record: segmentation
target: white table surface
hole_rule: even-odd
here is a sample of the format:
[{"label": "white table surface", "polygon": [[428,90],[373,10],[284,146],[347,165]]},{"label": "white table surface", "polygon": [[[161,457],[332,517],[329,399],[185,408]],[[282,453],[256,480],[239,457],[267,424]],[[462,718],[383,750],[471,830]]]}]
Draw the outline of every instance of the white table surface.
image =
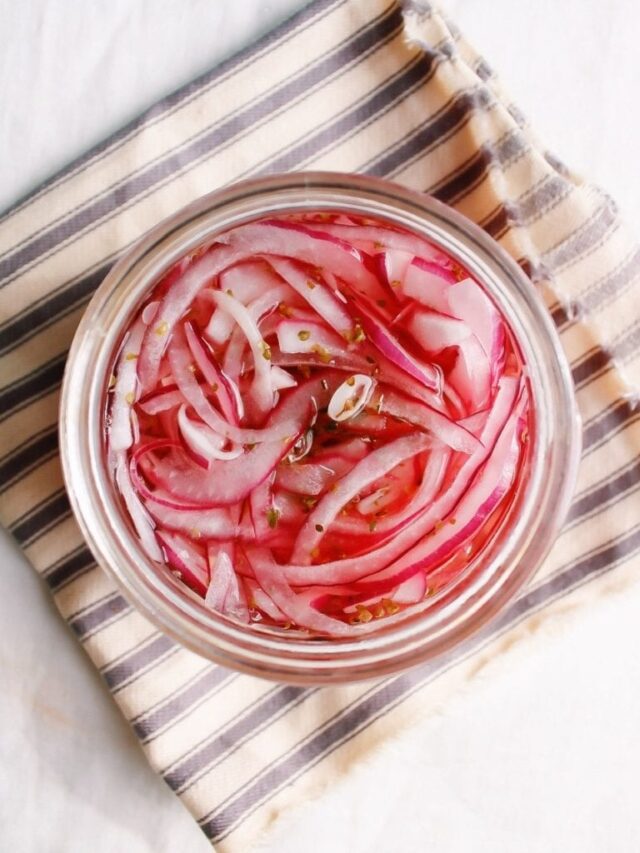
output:
[{"label": "white table surface", "polygon": [[[495,661],[464,691],[412,733],[402,737],[319,800],[284,818],[268,840],[268,853],[358,853],[374,849],[450,853],[634,853],[640,849],[640,812],[637,802],[640,737],[639,587],[611,597]],[[57,614],[44,587],[10,541],[0,535],[0,850],[33,853],[155,853],[209,850],[208,844],[175,796],[150,769],[93,668]],[[303,4],[298,0],[117,0],[76,3],[71,0],[0,0],[0,209],[161,96],[233,51]],[[566,161],[608,190],[640,233],[640,66],[637,56],[640,16],[638,0],[491,0],[447,0],[446,8],[496,68],[547,143]]]}]

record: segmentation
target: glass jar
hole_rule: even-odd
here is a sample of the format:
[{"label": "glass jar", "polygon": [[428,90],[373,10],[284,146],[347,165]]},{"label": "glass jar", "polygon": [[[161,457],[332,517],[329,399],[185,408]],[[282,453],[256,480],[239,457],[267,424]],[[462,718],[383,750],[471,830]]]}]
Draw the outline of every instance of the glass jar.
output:
[{"label": "glass jar", "polygon": [[[193,651],[219,664],[271,679],[305,684],[344,682],[392,673],[444,654],[477,631],[504,607],[541,564],[566,516],[575,483],[581,436],[570,371],[546,308],[529,280],[498,244],[467,219],[432,198],[382,180],[337,173],[296,173],[241,182],[203,197],[158,225],[122,257],[98,288],[80,324],[69,355],[62,391],[60,430],[63,469],[72,508],[95,558],[116,580],[127,599],[163,631]],[[232,227],[268,215],[316,210],[374,217],[412,231],[440,246],[484,285],[507,320],[518,343],[529,376],[535,422],[530,442],[528,469],[498,529],[461,576],[435,596],[380,622],[378,629],[357,639],[323,639],[260,624],[242,625],[210,610],[163,566],[146,557],[121,506],[106,465],[103,429],[105,397],[115,352],[130,321],[153,284],[181,256]]]}]

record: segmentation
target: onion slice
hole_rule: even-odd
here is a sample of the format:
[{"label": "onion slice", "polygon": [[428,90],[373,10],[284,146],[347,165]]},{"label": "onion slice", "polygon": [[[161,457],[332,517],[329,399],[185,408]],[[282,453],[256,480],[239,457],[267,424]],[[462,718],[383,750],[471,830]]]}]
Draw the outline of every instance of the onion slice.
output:
[{"label": "onion slice", "polygon": [[412,457],[431,446],[433,440],[426,435],[415,434],[397,440],[372,451],[369,455],[355,465],[349,473],[340,480],[339,486],[319,501],[310,514],[304,526],[300,529],[292,550],[292,560],[308,565],[313,560],[313,552],[317,549],[327,530],[333,522],[343,506],[369,485],[383,476],[402,461]]},{"label": "onion slice", "polygon": [[407,351],[385,327],[383,323],[368,309],[360,302],[357,309],[361,315],[362,324],[366,333],[374,346],[388,359],[398,367],[429,389],[439,394],[442,383],[441,374],[437,367],[431,364],[421,362]]},{"label": "onion slice", "polygon": [[247,556],[253,568],[257,582],[274,603],[278,609],[296,624],[305,626],[307,629],[332,636],[346,636],[353,633],[352,629],[343,622],[320,613],[309,605],[303,596],[296,594],[288,583],[268,550],[247,548]]},{"label": "onion slice", "polygon": [[109,427],[109,438],[111,451],[119,451],[128,449],[133,442],[133,436],[131,416],[132,408],[138,392],[137,371],[137,361],[144,336],[147,328],[144,322],[141,318],[135,324],[124,341],[116,370],[116,379],[113,391],[113,400],[111,408],[111,423]]},{"label": "onion slice", "polygon": [[189,351],[185,345],[184,338],[178,329],[169,350],[169,359],[176,382],[186,401],[191,405],[202,421],[218,434],[231,441],[241,444],[250,444],[276,441],[298,432],[301,427],[301,421],[293,415],[289,418],[273,418],[270,426],[262,429],[248,429],[234,426],[226,421],[213,407],[197,381],[191,369],[192,363]]},{"label": "onion slice", "polygon": [[[433,529],[436,523],[452,511],[475,475],[491,454],[497,440],[515,405],[520,386],[519,378],[505,376],[500,381],[493,408],[488,418],[481,436],[481,444],[464,462],[450,486],[425,512],[417,514],[411,523],[396,535],[370,552],[365,559],[360,555],[309,566],[307,559],[282,565],[282,569],[289,583],[294,586],[303,586],[311,583],[332,584],[351,583],[380,569],[398,557]],[[301,552],[305,550],[301,543]]]},{"label": "onion slice", "polygon": [[221,546],[216,549],[215,558],[209,557],[211,568],[211,578],[204,599],[206,606],[224,615],[230,616],[242,622],[249,623],[249,612],[246,601],[233,566],[231,554],[233,549],[228,546]]},{"label": "onion slice", "polygon": [[187,446],[196,454],[210,462],[214,460],[226,460],[235,459],[243,453],[243,447],[235,446],[225,449],[226,439],[204,424],[197,424],[188,417],[186,405],[182,405],[178,412],[178,426]]},{"label": "onion slice", "polygon": [[133,524],[142,546],[146,553],[152,560],[162,561],[162,554],[154,530],[155,526],[147,510],[141,502],[132,484],[126,457],[123,453],[117,453],[114,467],[116,483],[124,501]]}]

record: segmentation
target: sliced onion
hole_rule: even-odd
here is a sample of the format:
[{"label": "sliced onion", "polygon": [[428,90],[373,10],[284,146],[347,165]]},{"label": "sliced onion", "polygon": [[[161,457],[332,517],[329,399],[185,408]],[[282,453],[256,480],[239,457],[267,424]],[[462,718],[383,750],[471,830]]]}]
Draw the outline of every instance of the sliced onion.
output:
[{"label": "sliced onion", "polygon": [[385,251],[383,255],[383,267],[385,276],[388,283],[397,297],[403,294],[402,286],[407,271],[414,258],[414,253],[397,249]]},{"label": "sliced onion", "polygon": [[219,539],[231,539],[237,534],[237,526],[232,520],[229,511],[224,508],[196,509],[186,510],[169,507],[162,501],[168,498],[160,494],[157,500],[150,496],[145,500],[145,505],[148,511],[163,528],[183,533],[196,540]]},{"label": "sliced onion", "polygon": [[222,546],[216,549],[214,559],[211,554],[209,558],[211,569],[211,577],[204,600],[206,605],[221,614],[230,616],[242,622],[249,622],[249,613],[246,601],[233,566],[232,558],[227,547]]},{"label": "sliced onion", "polygon": [[226,376],[217,363],[212,352],[206,348],[204,343],[195,331],[191,323],[184,323],[184,331],[189,349],[195,362],[209,386],[209,390],[215,395],[224,416],[230,423],[237,425],[244,414],[244,409],[237,386]]},{"label": "sliced onion", "polygon": [[138,396],[137,363],[141,346],[146,330],[144,322],[140,319],[132,328],[124,341],[116,370],[116,381],[113,390],[113,398],[111,408],[111,423],[109,427],[109,440],[111,450],[116,451],[126,450],[133,442],[133,437],[131,417],[132,406]]},{"label": "sliced onion", "polygon": [[328,363],[329,357],[341,356],[344,351],[344,341],[337,334],[320,323],[296,319],[280,321],[277,325],[276,331],[280,352],[285,353],[315,353],[319,359],[319,363]]},{"label": "sliced onion", "polygon": [[448,257],[434,246],[421,238],[414,235],[378,226],[332,224],[314,224],[314,230],[333,235],[345,241],[357,244],[364,241],[372,245],[376,251],[387,252],[387,250],[406,253],[412,256],[417,256],[445,266],[448,262]]},{"label": "sliced onion", "polygon": [[447,295],[452,314],[468,325],[479,342],[490,363],[494,368],[493,375],[494,381],[502,363],[502,353],[505,335],[504,326],[499,314],[488,297],[474,281],[468,278],[451,286]]},{"label": "sliced onion", "polygon": [[246,578],[244,582],[246,587],[249,592],[251,606],[266,614],[270,618],[276,622],[286,622],[288,617],[275,605],[271,598],[260,586],[255,580]]},{"label": "sliced onion", "polygon": [[325,285],[311,278],[305,270],[293,262],[282,258],[270,258],[270,264],[281,277],[307,302],[330,327],[345,339],[349,340],[353,333],[353,323],[350,315],[343,305]]},{"label": "sliced onion", "polygon": [[210,462],[214,460],[226,460],[235,459],[243,453],[243,447],[233,445],[226,449],[227,440],[206,425],[193,422],[188,416],[186,406],[182,405],[178,412],[178,424],[183,438],[190,449],[195,453]]},{"label": "sliced onion", "polygon": [[397,604],[411,604],[419,602],[424,598],[427,587],[427,580],[425,574],[421,573],[417,573],[399,585],[391,594],[392,600]]},{"label": "sliced onion", "polygon": [[343,636],[352,633],[349,627],[343,622],[320,613],[309,605],[302,596],[297,595],[286,581],[279,566],[275,562],[269,551],[264,549],[247,549],[247,555],[255,573],[256,579],[260,586],[271,599],[280,611],[296,624],[303,625],[311,630],[332,636]]},{"label": "sliced onion", "polygon": [[454,517],[449,518],[432,536],[416,545],[401,558],[380,571],[369,576],[366,580],[359,581],[353,586],[368,594],[383,594],[393,586],[410,578],[419,572],[426,573],[439,565],[475,534],[507,493],[514,479],[518,452],[516,429],[518,417],[517,411],[511,417],[498,440],[490,461],[467,491],[456,508]]},{"label": "sliced onion", "polygon": [[344,505],[370,484],[381,477],[405,459],[410,458],[432,445],[432,440],[426,435],[416,434],[399,439],[371,452],[367,457],[355,465],[349,474],[341,479],[338,487],[325,496],[315,507],[309,515],[308,520],[299,532],[292,550],[292,560],[308,565],[313,559],[312,554],[319,545],[325,533]]},{"label": "sliced onion", "polygon": [[178,389],[176,385],[171,385],[165,387],[162,391],[156,394],[152,394],[141,400],[137,403],[140,409],[149,415],[155,415],[181,405],[184,399],[182,392]]},{"label": "sliced onion", "polygon": [[165,563],[217,614],[244,623],[261,620],[332,637],[356,638],[375,629],[379,619],[392,620],[463,571],[472,549],[479,548],[495,533],[519,470],[529,428],[529,395],[519,354],[494,303],[455,260],[416,235],[354,214],[291,214],[238,226],[175,264],[158,284],[126,333],[108,398],[107,464],[143,548],[151,558]]},{"label": "sliced onion", "polygon": [[365,497],[360,499],[356,507],[358,512],[362,515],[367,515],[375,513],[385,506],[390,492],[390,487],[386,486],[377,489]]},{"label": "sliced onion", "polygon": [[464,462],[451,485],[425,512],[417,514],[411,524],[368,554],[365,560],[360,556],[331,561],[311,566],[304,560],[284,565],[282,569],[290,584],[300,586],[316,583],[327,584],[348,584],[381,569],[398,557],[433,529],[434,525],[452,511],[477,472],[492,453],[496,441],[513,410],[519,390],[518,378],[504,376],[500,381],[493,408],[480,438],[482,443]]},{"label": "sliced onion", "polygon": [[273,389],[271,385],[271,376],[270,365],[271,355],[269,346],[263,339],[257,324],[250,311],[237,300],[225,293],[218,291],[212,291],[212,297],[219,307],[235,319],[247,339],[252,353],[255,371],[252,389],[252,396],[260,414],[267,414],[273,406]]},{"label": "sliced onion", "polygon": [[116,482],[143,548],[151,560],[162,561],[162,554],[154,530],[155,526],[147,510],[143,505],[135,491],[130,477],[129,468],[125,454],[120,452],[116,454],[115,469]]},{"label": "sliced onion", "polygon": [[352,281],[364,289],[378,287],[375,277],[363,265],[362,258],[353,247],[339,240],[327,239],[327,235],[289,222],[272,220],[268,223],[242,225],[228,234],[228,246],[239,252],[248,252],[272,256],[282,256],[302,261],[314,267],[327,270],[343,280]]},{"label": "sliced onion", "polygon": [[275,441],[299,432],[302,425],[301,417],[292,415],[289,419],[275,418],[270,427],[262,429],[244,429],[228,423],[212,406],[195,378],[191,369],[192,362],[184,341],[178,330],[169,350],[169,358],[177,384],[187,402],[192,406],[204,423],[221,436],[239,444],[249,444]]},{"label": "sliced onion", "polygon": [[[274,364],[284,367],[304,367],[324,368],[328,365],[326,355],[313,353],[295,354],[283,353],[275,346],[272,350],[272,360]],[[354,373],[368,371],[372,365],[364,358],[355,353],[348,353],[341,355],[330,353],[329,366],[333,369]]]},{"label": "sliced onion", "polygon": [[[165,457],[156,461],[154,475],[157,483],[175,499],[178,505],[182,503],[190,508],[230,505],[242,500],[264,481],[287,454],[306,424],[311,419],[310,400],[327,401],[337,379],[331,376],[331,384],[325,377],[326,391],[320,380],[310,380],[291,392],[274,417],[280,417],[285,424],[296,415],[298,430],[285,438],[258,444],[249,452],[240,457],[226,461],[213,460],[206,471],[189,463],[178,447],[170,449]],[[139,461],[139,453],[132,458],[134,469]],[[270,429],[272,425],[268,421],[266,429]]]},{"label": "sliced onion", "polygon": [[288,372],[277,365],[272,365],[271,370],[271,382],[272,388],[276,391],[297,386],[297,380]]},{"label": "sliced onion", "polygon": [[460,424],[453,421],[425,404],[410,400],[395,392],[387,386],[380,386],[379,391],[370,399],[370,407],[379,413],[385,413],[413,424],[418,427],[433,433],[437,438],[450,447],[465,453],[473,453],[478,447],[478,439]]},{"label": "sliced onion", "polygon": [[169,564],[182,581],[200,596],[205,597],[209,581],[209,573],[207,561],[193,545],[189,539],[182,535],[164,530],[158,530],[157,534]]},{"label": "sliced onion", "polygon": [[413,262],[409,265],[402,283],[402,292],[424,306],[444,314],[449,313],[449,306],[447,294],[450,286],[456,281],[455,275],[449,270],[436,264],[423,261],[419,258],[414,258]]},{"label": "sliced onion", "polygon": [[360,303],[358,309],[362,316],[362,324],[366,333],[373,344],[381,353],[398,367],[431,390],[439,392],[441,387],[441,375],[439,371],[434,365],[427,363],[422,363],[407,351],[372,313]]},{"label": "sliced onion", "polygon": [[144,324],[148,326],[152,323],[156,315],[159,305],[159,301],[152,301],[146,305],[141,314],[141,318]]},{"label": "sliced onion", "polygon": [[[448,347],[458,347],[460,355],[447,380],[467,403],[473,412],[483,408],[487,405],[491,389],[492,374],[490,361],[470,325],[461,320],[434,312],[414,311],[408,321],[407,326],[416,341],[429,353],[438,353]],[[458,285],[452,285],[449,294],[453,292]]]},{"label": "sliced onion", "polygon": [[[249,306],[251,302],[262,297],[270,290],[279,286],[281,282],[270,267],[264,262],[244,262],[225,270],[219,277],[219,290],[230,294],[244,305]],[[217,346],[221,346],[229,340],[236,321],[230,314],[221,310],[215,310],[205,332],[206,337]]]},{"label": "sliced onion", "polygon": [[273,500],[273,489],[274,471],[252,491],[249,500],[252,522],[258,542],[263,542],[274,533],[279,523],[280,513]]},{"label": "sliced onion", "polygon": [[[410,500],[400,511],[375,519],[375,529],[371,531],[370,520],[351,518],[338,518],[333,527],[334,532],[360,536],[375,532],[377,538],[401,531],[403,527],[412,522],[418,514],[426,510],[437,497],[444,480],[451,452],[446,448],[435,448],[431,454],[421,482]],[[377,512],[385,506],[388,490],[382,498],[373,497],[384,490],[380,489],[368,496],[357,504],[358,512],[365,515]]]},{"label": "sliced onion", "polygon": [[320,464],[284,464],[278,468],[277,481],[280,487],[287,490],[298,494],[315,496],[321,494],[336,478],[336,472],[330,467]]},{"label": "sliced onion", "polygon": [[188,308],[204,284],[229,265],[240,258],[240,254],[225,246],[219,246],[206,253],[190,267],[185,267],[179,271],[177,279],[162,301],[155,317],[153,325],[147,328],[140,354],[138,365],[138,375],[143,394],[151,391],[158,381],[161,360],[176,324]]}]

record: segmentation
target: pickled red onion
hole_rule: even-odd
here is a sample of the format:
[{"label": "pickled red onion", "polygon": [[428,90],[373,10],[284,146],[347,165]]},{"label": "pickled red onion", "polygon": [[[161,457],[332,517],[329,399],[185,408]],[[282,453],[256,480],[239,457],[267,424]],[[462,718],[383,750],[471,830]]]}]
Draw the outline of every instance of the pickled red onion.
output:
[{"label": "pickled red onion", "polygon": [[128,329],[116,357],[105,422],[110,470],[134,530],[149,558],[164,564],[214,612],[243,623],[261,622],[339,638],[374,630],[376,622],[415,605],[465,567],[460,555],[481,550],[498,524],[523,468],[530,419],[528,389],[518,349],[503,318],[481,285],[453,258],[415,233],[345,214],[299,214],[247,223],[218,236],[217,241],[175,264],[153,290]]}]

